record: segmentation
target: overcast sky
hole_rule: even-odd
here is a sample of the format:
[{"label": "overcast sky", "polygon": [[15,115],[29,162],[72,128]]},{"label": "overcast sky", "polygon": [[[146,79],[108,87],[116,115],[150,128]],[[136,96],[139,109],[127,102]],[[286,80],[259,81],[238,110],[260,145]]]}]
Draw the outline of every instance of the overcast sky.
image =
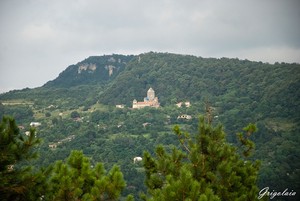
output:
[{"label": "overcast sky", "polygon": [[90,56],[116,53],[123,54],[138,54],[151,51],[176,53],[207,57],[224,57],[245,59],[272,63],[277,62],[300,63],[300,0],[164,0],[0,0],[0,93],[14,89],[31,88],[41,86],[48,81],[55,79],[65,68]]}]

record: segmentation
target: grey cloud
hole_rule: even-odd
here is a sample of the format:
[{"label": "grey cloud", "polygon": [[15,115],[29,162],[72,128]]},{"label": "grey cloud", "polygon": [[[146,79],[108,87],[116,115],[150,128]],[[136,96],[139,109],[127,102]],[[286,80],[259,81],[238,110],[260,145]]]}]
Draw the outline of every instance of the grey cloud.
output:
[{"label": "grey cloud", "polygon": [[[268,62],[282,61],[289,62],[300,62],[299,54],[300,46],[300,29],[298,23],[300,16],[300,3],[296,0],[283,1],[279,0],[252,1],[236,0],[223,1],[195,0],[156,0],[152,1],[132,0],[125,1],[117,0],[106,1],[102,0],[62,0],[44,1],[32,0],[22,1],[12,0],[0,2],[0,67],[0,85],[6,88],[18,88],[38,86],[55,77],[69,65],[77,62],[91,55],[97,55],[113,53],[134,54],[150,51],[172,52],[209,57],[237,57]],[[9,82],[6,78],[14,74],[13,82]],[[34,79],[28,79],[28,77],[33,75]]]}]

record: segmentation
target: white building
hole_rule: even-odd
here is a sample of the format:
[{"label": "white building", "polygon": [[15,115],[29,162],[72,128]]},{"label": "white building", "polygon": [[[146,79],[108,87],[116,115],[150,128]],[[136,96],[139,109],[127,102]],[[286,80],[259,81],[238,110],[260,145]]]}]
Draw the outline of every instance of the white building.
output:
[{"label": "white building", "polygon": [[158,101],[158,97],[155,97],[155,92],[152,88],[149,88],[148,92],[147,90],[147,97],[145,97],[143,102],[139,102],[135,99],[133,100],[133,104],[132,108],[137,109],[147,107],[153,107],[158,108],[160,105]]},{"label": "white building", "polygon": [[181,105],[185,105],[185,107],[190,107],[191,105],[192,104],[188,101],[184,102],[180,102],[176,104],[178,108],[179,106],[179,108],[183,106]]},{"label": "white building", "polygon": [[41,126],[41,123],[39,122],[31,122],[30,125],[32,127],[36,127]]},{"label": "white building", "polygon": [[193,118],[192,117],[191,115],[184,114],[179,116],[178,115],[177,119],[185,119],[189,120]]}]

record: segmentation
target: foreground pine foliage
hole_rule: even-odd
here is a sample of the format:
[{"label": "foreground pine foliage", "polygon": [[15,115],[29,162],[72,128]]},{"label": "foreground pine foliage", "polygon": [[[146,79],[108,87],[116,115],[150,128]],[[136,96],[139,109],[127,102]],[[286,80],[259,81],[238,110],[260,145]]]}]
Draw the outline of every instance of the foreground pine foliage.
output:
[{"label": "foreground pine foliage", "polygon": [[148,152],[144,152],[144,166],[146,170],[146,184],[148,188],[148,197],[144,196],[144,200],[199,200],[204,201],[231,200],[252,201],[257,199],[258,192],[257,181],[259,166],[259,161],[250,161],[245,158],[253,148],[253,144],[248,138],[255,129],[253,124],[245,128],[246,134],[240,133],[239,136],[242,150],[240,151],[235,147],[226,142],[225,135],[222,126],[213,127],[209,124],[204,122],[204,118],[201,118],[197,135],[191,136],[187,133],[182,132],[177,125],[174,129],[182,146],[183,147],[179,148],[174,147],[169,154],[162,146],[158,146],[156,150],[156,155],[154,159]]}]

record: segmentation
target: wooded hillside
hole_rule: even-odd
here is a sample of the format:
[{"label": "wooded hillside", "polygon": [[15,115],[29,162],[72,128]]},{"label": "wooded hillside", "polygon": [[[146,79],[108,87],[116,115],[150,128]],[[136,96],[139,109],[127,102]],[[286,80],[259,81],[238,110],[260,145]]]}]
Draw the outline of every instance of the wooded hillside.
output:
[{"label": "wooded hillside", "polygon": [[[258,130],[251,138],[256,144],[255,151],[251,159],[258,159],[262,162],[260,174],[258,181],[261,188],[268,186],[272,189],[299,189],[300,168],[300,125],[300,65],[283,63],[270,64],[245,60],[224,58],[218,59],[175,54],[151,52],[134,56],[115,55],[97,56],[90,57],[75,65],[71,65],[54,80],[47,83],[41,88],[17,90],[0,95],[0,116],[7,115],[14,116],[18,124],[24,127],[21,132],[25,133],[29,128],[30,121],[40,122],[41,126],[37,128],[38,136],[43,139],[43,144],[39,147],[41,158],[35,162],[35,166],[46,166],[57,160],[65,160],[70,154],[71,150],[82,150],[84,154],[90,157],[92,163],[103,162],[108,170],[115,164],[119,164],[128,187],[124,192],[138,194],[144,187],[139,188],[139,184],[144,180],[142,164],[133,164],[132,159],[136,156],[142,156],[144,151],[152,152],[158,144],[163,144],[168,150],[172,146],[180,146],[172,130],[175,125],[179,125],[183,130],[192,133],[197,131],[199,114],[206,115],[205,106],[211,105],[214,125],[221,123],[224,127],[227,140],[233,144],[237,143],[236,133],[249,123],[257,124]],[[151,86],[162,105],[159,109],[147,108],[136,110],[131,109],[133,99],[142,100]],[[189,101],[192,106],[178,108],[175,104],[184,101]],[[179,119],[179,115],[190,115],[192,119]],[[126,108],[116,108],[115,104],[124,104]],[[54,148],[49,148],[54,144],[58,145]]]}]

